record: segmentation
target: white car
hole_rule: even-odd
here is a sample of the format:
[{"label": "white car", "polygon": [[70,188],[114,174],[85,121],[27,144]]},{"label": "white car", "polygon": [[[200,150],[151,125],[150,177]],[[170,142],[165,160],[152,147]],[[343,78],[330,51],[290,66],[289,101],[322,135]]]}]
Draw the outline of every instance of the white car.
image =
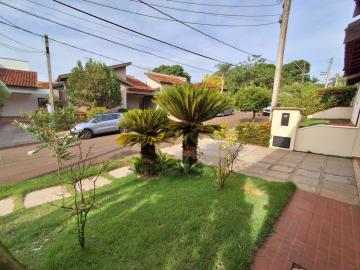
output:
[{"label": "white car", "polygon": [[271,112],[271,106],[266,106],[268,107],[263,108],[262,114],[266,116],[270,116]]},{"label": "white car", "polygon": [[218,117],[221,116],[231,115],[234,114],[234,110],[235,109],[231,108],[224,111],[225,112],[220,113],[217,115]]}]

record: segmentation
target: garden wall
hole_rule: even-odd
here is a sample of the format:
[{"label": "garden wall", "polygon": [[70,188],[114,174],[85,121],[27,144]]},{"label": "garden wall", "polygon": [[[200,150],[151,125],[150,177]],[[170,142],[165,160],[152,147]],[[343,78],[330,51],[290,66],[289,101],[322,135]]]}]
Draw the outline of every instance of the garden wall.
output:
[{"label": "garden wall", "polygon": [[346,157],[350,157],[360,155],[360,143],[356,142],[360,139],[360,132],[358,128],[354,127],[337,126],[325,125],[318,125],[314,126],[308,127],[298,129],[297,131],[294,149],[295,151],[309,152],[321,154],[339,156]]},{"label": "garden wall", "polygon": [[352,107],[336,107],[318,112],[315,113],[308,116],[308,118],[313,119],[350,119],[352,115],[353,109]]}]

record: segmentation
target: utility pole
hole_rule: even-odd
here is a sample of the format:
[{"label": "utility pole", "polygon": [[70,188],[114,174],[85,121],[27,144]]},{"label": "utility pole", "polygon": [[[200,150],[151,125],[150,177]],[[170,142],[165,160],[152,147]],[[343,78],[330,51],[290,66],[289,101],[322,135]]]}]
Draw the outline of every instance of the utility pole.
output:
[{"label": "utility pole", "polygon": [[284,54],[286,39],[288,24],[291,4],[291,0],[284,0],[283,11],[283,13],[280,21],[281,25],[279,43],[278,47],[278,51],[276,67],[274,79],[273,91],[272,96],[271,108],[273,108],[277,106],[279,88],[280,88],[281,79],[281,75],[283,62]]},{"label": "utility pole", "polygon": [[333,57],[331,57],[329,62],[327,74],[326,74],[325,89],[329,88],[328,87],[328,84],[330,77],[332,67],[333,61]]},{"label": "utility pole", "polygon": [[54,104],[54,95],[52,81],[52,73],[51,68],[50,53],[49,46],[48,35],[45,35],[45,48],[47,64],[49,89],[49,99],[50,109],[50,113],[54,113],[55,109]]}]

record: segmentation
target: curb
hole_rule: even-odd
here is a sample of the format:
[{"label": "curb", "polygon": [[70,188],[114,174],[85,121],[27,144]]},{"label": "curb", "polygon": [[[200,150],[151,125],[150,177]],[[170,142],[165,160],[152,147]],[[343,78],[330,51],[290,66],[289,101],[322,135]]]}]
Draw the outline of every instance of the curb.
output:
[{"label": "curb", "polygon": [[356,183],[359,197],[360,199],[360,164],[359,164],[357,159],[353,159],[352,162],[353,160],[353,166],[354,170],[355,178]]}]

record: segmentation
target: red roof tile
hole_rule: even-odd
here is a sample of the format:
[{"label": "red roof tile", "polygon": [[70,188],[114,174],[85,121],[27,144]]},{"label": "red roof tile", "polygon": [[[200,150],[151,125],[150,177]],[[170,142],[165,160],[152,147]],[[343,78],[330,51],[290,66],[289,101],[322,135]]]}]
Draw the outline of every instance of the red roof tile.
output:
[{"label": "red roof tile", "polygon": [[152,88],[138,79],[132,76],[127,76],[126,79],[131,85],[132,86],[128,87],[129,90],[133,90],[148,91],[152,91],[156,90]]},{"label": "red roof tile", "polygon": [[150,78],[160,83],[171,84],[184,84],[187,82],[186,78],[181,77],[177,76],[161,74],[162,73],[150,72],[146,72],[145,74]]},{"label": "red roof tile", "polygon": [[31,88],[37,88],[38,84],[37,83],[37,72],[31,71],[27,71],[10,69],[0,68],[0,79],[5,85],[10,86],[22,87]]}]

